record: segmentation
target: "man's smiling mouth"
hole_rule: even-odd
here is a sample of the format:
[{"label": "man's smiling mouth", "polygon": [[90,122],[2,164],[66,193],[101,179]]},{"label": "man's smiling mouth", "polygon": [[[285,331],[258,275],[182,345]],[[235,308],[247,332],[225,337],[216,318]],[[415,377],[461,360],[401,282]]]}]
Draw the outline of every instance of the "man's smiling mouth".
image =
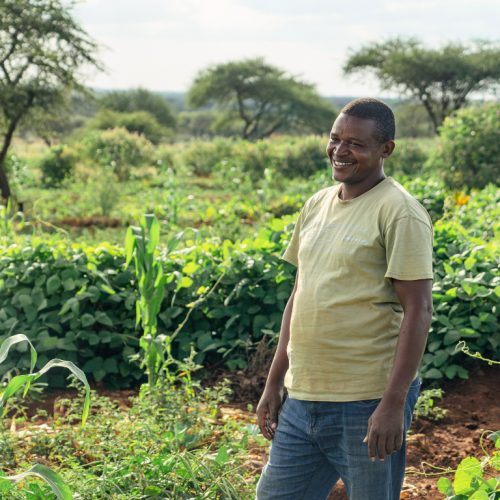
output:
[{"label": "man's smiling mouth", "polygon": [[337,167],[348,167],[356,164],[358,162],[341,162],[334,160],[334,165]]}]

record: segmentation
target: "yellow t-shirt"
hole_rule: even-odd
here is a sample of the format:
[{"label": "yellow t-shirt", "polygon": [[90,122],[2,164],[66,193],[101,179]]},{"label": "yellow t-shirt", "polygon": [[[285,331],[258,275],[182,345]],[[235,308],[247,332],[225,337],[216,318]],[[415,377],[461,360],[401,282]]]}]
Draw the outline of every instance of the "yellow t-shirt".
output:
[{"label": "yellow t-shirt", "polygon": [[344,201],[337,197],[341,184],[322,190],[307,201],[300,214],[290,243],[282,258],[299,268],[299,278],[291,316],[290,339],[288,347],[289,369],[285,378],[285,385],[292,398],[311,401],[357,401],[382,397],[392,368],[403,312],[392,282],[392,278],[403,280],[433,279],[432,260],[433,236],[432,223],[426,211],[399,183],[388,177],[366,193],[352,200]]}]

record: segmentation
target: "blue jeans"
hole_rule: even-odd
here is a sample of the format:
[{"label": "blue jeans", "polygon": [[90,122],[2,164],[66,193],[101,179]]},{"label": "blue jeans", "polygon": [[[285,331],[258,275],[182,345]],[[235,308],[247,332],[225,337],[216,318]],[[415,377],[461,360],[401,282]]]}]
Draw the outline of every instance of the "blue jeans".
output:
[{"label": "blue jeans", "polygon": [[407,396],[404,415],[405,432],[402,449],[381,461],[377,458],[373,463],[368,456],[368,445],[362,442],[367,433],[368,421],[381,399],[351,402],[316,402],[302,401],[288,398],[284,403],[270,451],[269,461],[263,470],[257,489],[257,500],[325,500],[339,479],[343,480],[350,500],[399,500],[406,468],[406,433],[411,425],[414,408],[417,401],[421,384],[418,377],[412,384]]}]

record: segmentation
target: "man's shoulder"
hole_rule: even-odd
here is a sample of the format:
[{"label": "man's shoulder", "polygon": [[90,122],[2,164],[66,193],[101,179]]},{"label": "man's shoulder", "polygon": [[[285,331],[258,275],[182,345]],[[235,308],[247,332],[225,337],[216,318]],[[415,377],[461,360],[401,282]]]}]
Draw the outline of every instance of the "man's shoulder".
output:
[{"label": "man's shoulder", "polygon": [[389,219],[398,220],[407,217],[411,217],[420,221],[432,228],[432,222],[425,208],[399,183],[392,178],[388,178],[387,183],[382,198],[383,211]]}]

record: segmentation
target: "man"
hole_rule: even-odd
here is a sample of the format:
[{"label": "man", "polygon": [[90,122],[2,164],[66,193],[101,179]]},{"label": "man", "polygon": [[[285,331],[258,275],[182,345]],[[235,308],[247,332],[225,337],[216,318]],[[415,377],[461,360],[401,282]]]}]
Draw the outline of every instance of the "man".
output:
[{"label": "man", "polygon": [[[260,430],[272,443],[269,460],[257,487],[257,500],[322,500],[327,498],[334,485],[342,477],[350,500],[399,500],[405,471],[406,455],[405,441],[420,387],[417,370],[424,350],[432,314],[432,223],[425,209],[383,170],[384,160],[394,151],[395,121],[391,109],[380,100],[364,98],[356,100],[345,107],[333,125],[327,151],[337,185],[321,191],[308,200],[300,214],[292,238],[283,258],[298,268],[294,290],[284,311],[279,344],[257,412]],[[281,408],[284,386],[288,389],[288,398]]]}]

